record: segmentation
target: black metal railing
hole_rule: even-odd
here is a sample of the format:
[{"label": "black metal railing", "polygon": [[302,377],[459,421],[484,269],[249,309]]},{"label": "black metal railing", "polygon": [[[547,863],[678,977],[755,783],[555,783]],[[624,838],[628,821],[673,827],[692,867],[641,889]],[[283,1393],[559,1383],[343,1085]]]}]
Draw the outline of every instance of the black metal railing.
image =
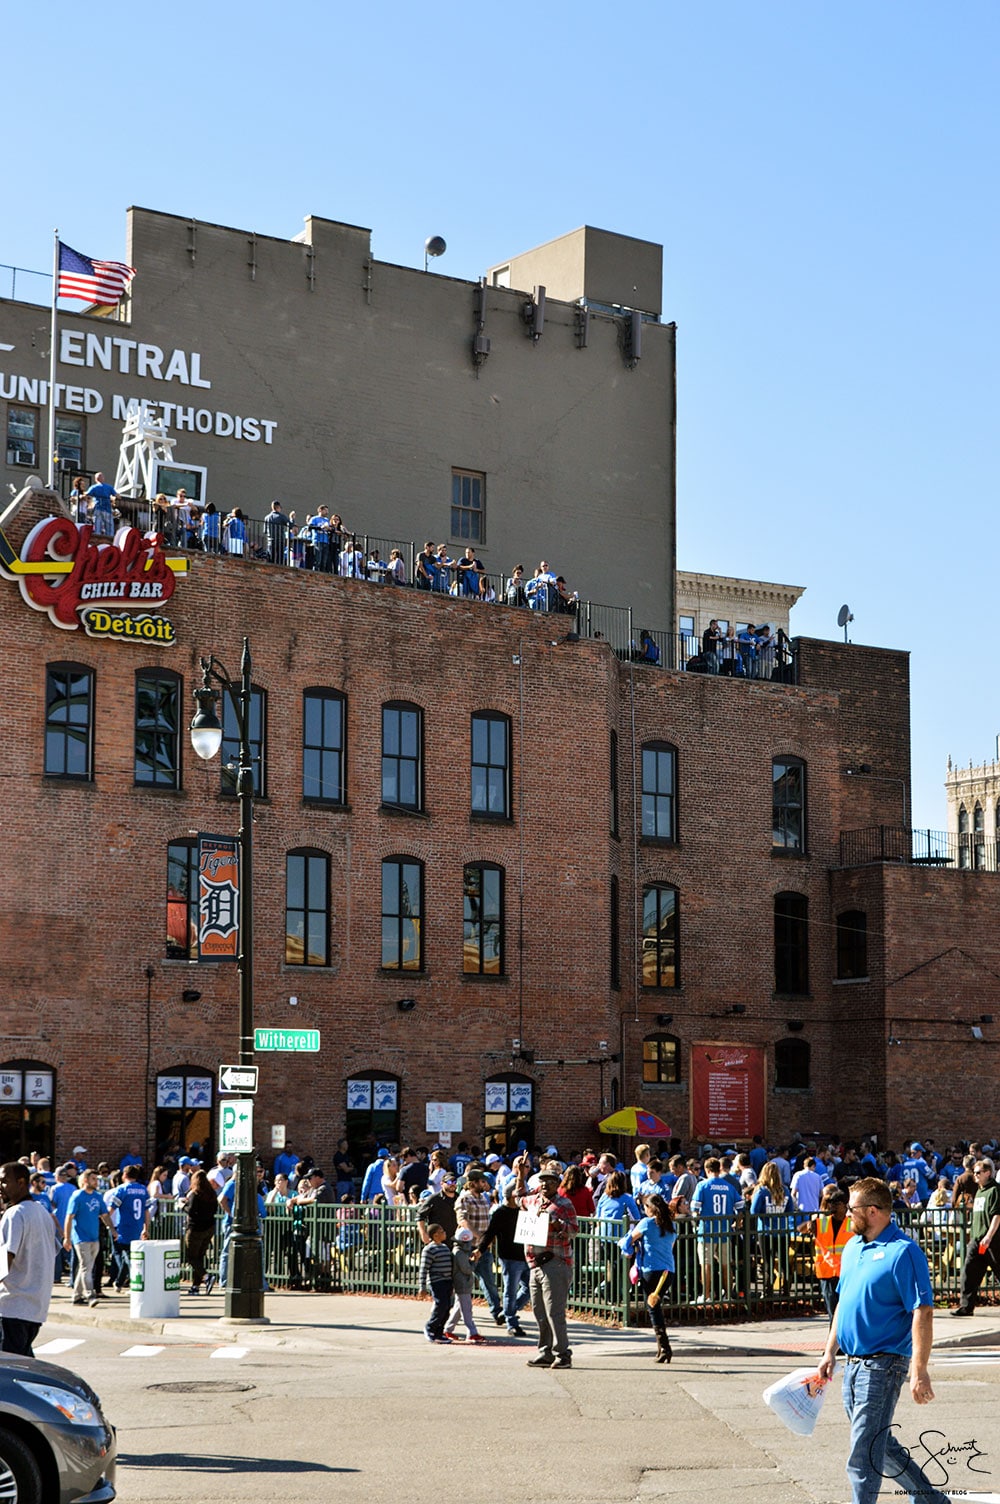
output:
[{"label": "black metal railing", "polygon": [[840,833],[840,865],[844,868],[894,862],[901,865],[993,872],[1000,871],[1000,842],[987,839],[984,832],[956,833],[880,825]]}]

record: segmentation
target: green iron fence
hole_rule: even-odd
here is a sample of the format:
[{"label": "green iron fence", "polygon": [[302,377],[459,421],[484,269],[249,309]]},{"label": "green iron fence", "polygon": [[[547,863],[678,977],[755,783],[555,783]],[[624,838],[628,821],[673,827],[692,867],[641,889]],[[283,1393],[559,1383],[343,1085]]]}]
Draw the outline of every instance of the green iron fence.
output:
[{"label": "green iron fence", "polygon": [[[674,1282],[662,1297],[668,1320],[676,1326],[821,1312],[823,1304],[814,1270],[814,1245],[808,1218],[796,1217],[792,1226],[781,1228],[747,1215],[734,1224],[724,1219],[677,1223]],[[264,1272],[271,1287],[362,1294],[416,1296],[422,1245],[416,1225],[417,1207],[354,1204],[271,1210],[263,1223]],[[570,1308],[577,1316],[623,1326],[647,1324],[644,1296],[630,1284],[628,1264],[618,1245],[626,1224],[581,1217],[574,1247],[575,1263]],[[929,1212],[897,1213],[897,1224],[915,1238],[927,1255],[935,1298],[940,1305],[957,1302],[970,1225],[967,1212]],[[183,1239],[184,1217],[176,1208],[159,1207],[154,1234]],[[216,1272],[224,1234],[222,1215],[206,1267]],[[1000,1301],[1000,1290],[991,1275],[980,1291],[980,1301]]]}]

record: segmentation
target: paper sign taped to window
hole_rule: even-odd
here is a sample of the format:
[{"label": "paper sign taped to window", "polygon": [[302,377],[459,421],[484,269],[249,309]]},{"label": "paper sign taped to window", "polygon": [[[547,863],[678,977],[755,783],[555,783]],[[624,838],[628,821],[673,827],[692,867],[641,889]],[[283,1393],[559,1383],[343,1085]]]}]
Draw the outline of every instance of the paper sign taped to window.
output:
[{"label": "paper sign taped to window", "polygon": [[522,1209],[518,1215],[515,1230],[515,1241],[527,1246],[546,1248],[548,1241],[551,1221],[549,1214],[541,1214]]}]

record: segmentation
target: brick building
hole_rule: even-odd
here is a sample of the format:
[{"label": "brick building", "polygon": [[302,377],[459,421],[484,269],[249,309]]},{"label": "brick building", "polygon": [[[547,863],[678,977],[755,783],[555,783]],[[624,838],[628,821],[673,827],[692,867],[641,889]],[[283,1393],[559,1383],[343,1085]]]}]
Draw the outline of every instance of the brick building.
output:
[{"label": "brick building", "polygon": [[995,877],[913,864],[869,837],[898,825],[899,783],[908,784],[908,661],[903,653],[800,638],[794,682],[680,672],[621,659],[604,639],[579,639],[568,618],[194,552],[153,619],[170,623],[173,639],[117,635],[109,622],[128,613],[99,598],[105,636],[60,629],[27,599],[36,587],[10,563],[53,501],[37,493],[5,517],[0,609],[7,690],[2,707],[5,834],[0,901],[0,1130],[4,1155],[34,1147],[117,1155],[132,1141],[152,1155],[215,1137],[217,1066],[236,1057],[238,979],[234,966],[193,960],[196,833],[236,834],[231,775],[194,757],[187,738],[201,655],[212,653],[236,674],[244,635],[251,639],[255,693],[255,1001],[258,1026],[319,1029],[317,1054],[259,1054],[258,1141],[283,1124],[290,1144],[327,1157],[344,1129],[358,1146],[375,1135],[427,1141],[427,1104],[459,1104],[469,1141],[594,1143],[596,1120],[617,1105],[635,1102],[664,1116],[678,1139],[757,1125],[774,1141],[797,1131],[951,1136],[995,1130],[995,1028],[981,1019],[1000,1011]]}]

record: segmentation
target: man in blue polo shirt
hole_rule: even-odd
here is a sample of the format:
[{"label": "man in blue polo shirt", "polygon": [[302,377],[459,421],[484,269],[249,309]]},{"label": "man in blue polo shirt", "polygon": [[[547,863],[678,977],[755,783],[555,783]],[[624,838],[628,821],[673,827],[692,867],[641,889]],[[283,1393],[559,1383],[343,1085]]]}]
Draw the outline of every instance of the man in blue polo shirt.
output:
[{"label": "man in blue polo shirt", "polygon": [[851,1424],[851,1448],[846,1468],[851,1483],[853,1504],[875,1504],[884,1480],[891,1479],[899,1491],[924,1504],[949,1504],[948,1496],[935,1488],[892,1431],[893,1416],[906,1374],[915,1404],[928,1404],[934,1397],[927,1370],[933,1335],[933,1299],[926,1257],[918,1245],[891,1222],[892,1194],[886,1182],[867,1176],[851,1185],[849,1209],[855,1234],[844,1249],[838,1288],[839,1300],[818,1372],[822,1378],[832,1379],[839,1344],[846,1358],[843,1386],[843,1403]]}]

